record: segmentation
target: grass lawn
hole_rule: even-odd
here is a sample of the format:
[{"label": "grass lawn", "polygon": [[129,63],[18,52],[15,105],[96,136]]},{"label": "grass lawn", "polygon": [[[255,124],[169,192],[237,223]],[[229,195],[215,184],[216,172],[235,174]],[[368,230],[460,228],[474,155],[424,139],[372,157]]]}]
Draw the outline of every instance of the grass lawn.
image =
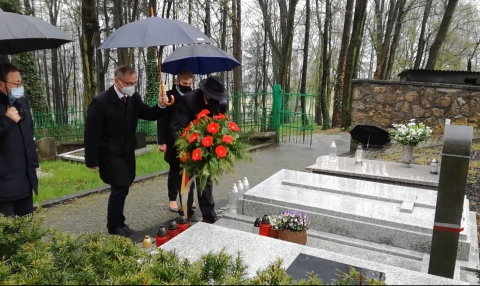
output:
[{"label": "grass lawn", "polygon": [[[43,177],[39,179],[39,196],[34,198],[38,204],[46,200],[52,199],[105,185],[100,178],[98,172],[87,168],[84,164],[78,163],[73,163],[60,160],[46,161],[40,164],[41,170],[53,176]],[[140,176],[168,169],[168,165],[163,159],[163,153],[159,152],[154,145],[155,149],[150,152],[137,157],[136,158],[137,171],[136,172],[137,177]]]},{"label": "grass lawn", "polygon": [[[415,148],[413,153],[414,157],[414,164],[429,165],[430,161],[435,157],[441,164],[441,146],[436,147],[428,148]],[[469,167],[468,182],[473,184],[479,180],[478,175],[480,172],[480,158],[475,158],[470,161]],[[400,162],[401,160],[402,153],[393,153],[385,154],[386,153],[374,156],[367,159],[372,159],[385,161],[389,161]],[[476,153],[480,152],[480,143],[473,143],[471,149],[472,153]]]}]

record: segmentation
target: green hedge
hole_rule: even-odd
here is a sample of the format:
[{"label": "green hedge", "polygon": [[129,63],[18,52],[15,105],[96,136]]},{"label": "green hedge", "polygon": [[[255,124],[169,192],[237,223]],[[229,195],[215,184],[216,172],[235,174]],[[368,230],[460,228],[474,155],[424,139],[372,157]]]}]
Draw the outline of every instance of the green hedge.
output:
[{"label": "green hedge", "polygon": [[[5,285],[19,284],[54,285],[74,284],[91,285],[107,285],[129,284],[136,285],[157,284],[188,285],[281,285],[289,284],[302,285],[321,285],[321,281],[311,274],[309,279],[294,282],[282,266],[280,259],[262,271],[258,271],[255,277],[245,280],[246,266],[239,257],[233,257],[223,252],[205,254],[200,260],[193,262],[178,258],[175,253],[159,250],[159,254],[151,256],[128,239],[117,236],[104,237],[101,233],[74,235],[41,227],[41,222],[36,218],[6,218],[0,215],[0,256],[2,260],[0,264],[0,284]],[[348,275],[342,274],[336,284],[346,285],[359,280],[359,274],[353,271]],[[369,281],[369,285],[380,285],[379,281]]]}]

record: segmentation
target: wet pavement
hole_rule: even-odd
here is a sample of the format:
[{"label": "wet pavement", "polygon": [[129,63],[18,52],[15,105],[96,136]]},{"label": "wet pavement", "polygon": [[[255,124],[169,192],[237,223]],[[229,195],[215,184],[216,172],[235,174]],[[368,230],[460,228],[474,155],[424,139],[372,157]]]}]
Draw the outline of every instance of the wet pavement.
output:
[{"label": "wet pavement", "polygon": [[[350,143],[350,136],[347,132],[330,135],[313,134],[312,146],[298,143],[285,143],[251,153],[252,161],[243,161],[236,164],[235,174],[225,174],[218,185],[214,185],[214,197],[217,202],[227,200],[232,184],[247,176],[251,187],[257,184],[282,169],[301,170],[314,163],[317,157],[328,154],[331,141],[335,141],[337,146],[337,154],[342,154],[349,151]],[[106,235],[106,214],[109,192],[107,192],[77,199],[67,203],[40,210],[37,215],[43,217],[45,226],[51,227],[73,233],[103,231]],[[126,222],[133,230],[144,230],[157,226],[161,223],[174,218],[179,215],[168,210],[167,181],[165,175],[156,179],[143,182],[130,187],[130,192],[126,200],[125,210]]]}]

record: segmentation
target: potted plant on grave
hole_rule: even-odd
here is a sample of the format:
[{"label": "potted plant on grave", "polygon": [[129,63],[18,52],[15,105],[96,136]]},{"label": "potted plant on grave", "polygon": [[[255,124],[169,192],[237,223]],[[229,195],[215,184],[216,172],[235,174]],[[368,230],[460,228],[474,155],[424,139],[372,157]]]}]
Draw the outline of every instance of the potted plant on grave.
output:
[{"label": "potted plant on grave", "polygon": [[311,221],[304,212],[293,211],[289,210],[284,212],[280,215],[281,224],[281,228],[279,232],[279,239],[303,245],[306,245],[307,239],[307,231],[311,222]]},{"label": "potted plant on grave", "polygon": [[271,226],[269,230],[269,237],[276,238],[278,238],[280,229],[282,226],[282,221],[280,216],[278,215],[271,215],[273,216],[269,216]]},{"label": "potted plant on grave", "polygon": [[413,148],[422,142],[432,137],[432,132],[431,128],[427,126],[422,123],[416,123],[415,119],[411,119],[409,123],[405,124],[391,124],[395,128],[389,132],[391,140],[392,140],[403,145],[403,149],[401,161],[403,167],[410,168],[413,161]]}]

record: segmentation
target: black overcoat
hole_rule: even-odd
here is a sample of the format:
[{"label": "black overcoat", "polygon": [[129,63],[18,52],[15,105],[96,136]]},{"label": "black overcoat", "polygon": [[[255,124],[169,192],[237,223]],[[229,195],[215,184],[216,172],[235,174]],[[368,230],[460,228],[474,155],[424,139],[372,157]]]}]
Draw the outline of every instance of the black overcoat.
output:
[{"label": "black overcoat", "polygon": [[[27,100],[23,97],[11,104],[7,95],[0,93],[0,201],[11,201],[27,197],[32,195],[32,190],[38,195],[38,180],[35,169],[39,167],[34,138],[34,133],[32,116],[30,106]],[[5,115],[10,105],[17,108],[17,110],[21,110],[21,121],[16,123]]]},{"label": "black overcoat", "polygon": [[150,107],[144,103],[138,93],[128,98],[126,103],[121,101],[113,85],[106,91],[94,97],[88,109],[86,118],[84,139],[85,153],[85,162],[87,167],[99,167],[100,178],[107,184],[115,186],[129,186],[133,183],[136,174],[135,151],[137,142],[135,136],[138,120],[143,119],[152,121],[157,120],[163,115],[164,110],[158,106]]}]

